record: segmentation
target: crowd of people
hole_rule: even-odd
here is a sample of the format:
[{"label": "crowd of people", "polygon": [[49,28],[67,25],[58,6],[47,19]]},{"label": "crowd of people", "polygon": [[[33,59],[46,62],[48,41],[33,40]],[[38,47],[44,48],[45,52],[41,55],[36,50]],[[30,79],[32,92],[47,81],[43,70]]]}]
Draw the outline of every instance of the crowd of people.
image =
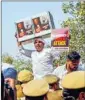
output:
[{"label": "crowd of people", "polygon": [[21,71],[18,74],[17,72],[12,64],[12,62],[7,64],[8,63],[3,63],[2,62],[1,84],[2,82],[1,91],[1,96],[2,100],[24,100],[85,100],[85,82],[84,78],[85,72],[85,64],[80,64],[80,59],[81,57],[79,53],[75,51],[69,52],[66,59],[66,64],[58,67],[54,69],[53,65],[53,61],[56,59],[59,59],[61,54],[62,54],[62,51],[58,51],[53,49],[54,48],[44,48],[45,44],[45,41],[40,37],[38,37],[34,39],[34,45],[36,50],[28,50],[24,48],[22,44],[20,45],[19,49],[21,53],[30,58],[31,58],[32,64],[32,72],[29,72],[31,71],[25,69]]}]

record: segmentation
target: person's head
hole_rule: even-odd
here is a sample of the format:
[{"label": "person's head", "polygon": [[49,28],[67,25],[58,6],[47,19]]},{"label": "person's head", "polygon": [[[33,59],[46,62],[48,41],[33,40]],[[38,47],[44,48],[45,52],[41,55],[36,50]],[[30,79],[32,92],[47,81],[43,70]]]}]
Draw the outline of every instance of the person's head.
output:
[{"label": "person's head", "polygon": [[77,89],[63,89],[63,94],[64,100],[78,100],[76,99],[81,100],[85,100],[85,96],[84,98],[85,92],[85,88],[81,88]]},{"label": "person's head", "polygon": [[32,80],[33,80],[34,76],[33,76],[32,72],[29,71],[29,70],[23,69],[25,70],[22,70],[18,73],[17,78],[18,81],[24,83],[28,82]]},{"label": "person's head", "polygon": [[17,26],[20,30],[21,29],[23,28],[23,23],[21,22],[22,23],[18,23]]},{"label": "person's head", "polygon": [[34,43],[35,49],[39,52],[41,52],[43,49],[45,44],[43,39],[41,37],[37,37],[34,39]]},{"label": "person's head", "polygon": [[32,21],[34,21],[34,24],[38,25],[39,23],[39,19],[36,18]]},{"label": "person's head", "polygon": [[67,56],[67,60],[66,64],[67,70],[72,71],[73,71],[77,70],[80,60],[81,55],[80,57],[79,53],[75,52],[77,51],[74,51],[70,52]]},{"label": "person's head", "polygon": [[15,86],[15,82],[17,75],[17,71],[13,68],[8,68],[4,70],[3,73],[5,81],[5,83],[9,84],[14,90]]},{"label": "person's head", "polygon": [[3,71],[4,79],[10,78],[16,80],[17,76],[17,71],[13,68],[8,68],[4,70]]},{"label": "person's head", "polygon": [[59,78],[57,76],[50,74],[47,75],[43,77],[44,81],[45,79],[49,85],[49,88],[53,90],[55,90],[59,89]]},{"label": "person's head", "polygon": [[49,84],[50,89],[54,90],[54,91],[59,89],[59,82],[56,82],[52,84]]},{"label": "person's head", "polygon": [[76,99],[81,100],[85,100],[85,71],[76,71],[72,72],[68,74],[66,74],[61,82],[61,84],[63,88],[63,94],[64,100],[78,100]]},{"label": "person's head", "polygon": [[44,100],[44,98],[49,89],[49,85],[48,84],[45,80],[41,79],[35,79],[37,80],[33,80],[29,82],[23,86],[23,93],[25,94],[26,100]]}]

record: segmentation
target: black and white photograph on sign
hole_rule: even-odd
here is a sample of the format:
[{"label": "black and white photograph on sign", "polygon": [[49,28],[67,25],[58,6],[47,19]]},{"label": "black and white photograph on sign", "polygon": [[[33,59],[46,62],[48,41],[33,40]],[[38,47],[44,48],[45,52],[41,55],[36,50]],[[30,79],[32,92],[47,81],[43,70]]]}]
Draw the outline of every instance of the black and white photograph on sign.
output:
[{"label": "black and white photograph on sign", "polygon": [[24,22],[18,22],[20,23],[16,23],[17,27],[18,34],[19,38],[25,36],[26,35],[26,31],[24,26]]},{"label": "black and white photograph on sign", "polygon": [[27,35],[32,35],[33,33],[33,25],[31,19],[30,20],[26,20],[24,21],[24,25],[26,32]]},{"label": "black and white photograph on sign", "polygon": [[48,16],[46,15],[42,16],[40,16],[40,20],[42,28],[42,30],[46,30],[50,29],[49,20]]},{"label": "black and white photograph on sign", "polygon": [[40,21],[40,17],[37,17],[33,19],[32,18],[34,27],[35,33],[35,34],[41,32],[42,30],[41,22]]},{"label": "black and white photograph on sign", "polygon": [[[34,16],[32,18],[34,29],[34,31],[35,37],[40,36],[46,35],[47,34],[51,34],[51,30],[55,27],[52,14],[51,15],[50,11],[44,11],[46,12],[42,12],[38,14],[37,14]],[[49,36],[49,38],[50,38],[50,37]]]}]

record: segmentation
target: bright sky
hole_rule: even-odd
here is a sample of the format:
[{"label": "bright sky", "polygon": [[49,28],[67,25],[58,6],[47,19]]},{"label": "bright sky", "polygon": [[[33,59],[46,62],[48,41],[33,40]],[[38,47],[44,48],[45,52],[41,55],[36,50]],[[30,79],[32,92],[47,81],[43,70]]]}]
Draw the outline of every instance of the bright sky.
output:
[{"label": "bright sky", "polygon": [[[23,19],[29,17],[31,17],[35,15],[46,11],[51,11],[49,12],[53,15],[54,23],[56,27],[57,28],[61,28],[61,25],[59,25],[63,22],[62,21],[68,18],[68,15],[64,14],[62,10],[62,2],[2,2],[2,53],[6,53],[6,52],[15,57],[16,56],[18,52],[18,48],[15,37],[14,36],[16,29],[15,30],[15,25],[14,23],[18,20]],[[33,45],[29,45],[28,48],[26,45],[25,47],[29,49],[29,48],[32,49],[33,49]]]}]

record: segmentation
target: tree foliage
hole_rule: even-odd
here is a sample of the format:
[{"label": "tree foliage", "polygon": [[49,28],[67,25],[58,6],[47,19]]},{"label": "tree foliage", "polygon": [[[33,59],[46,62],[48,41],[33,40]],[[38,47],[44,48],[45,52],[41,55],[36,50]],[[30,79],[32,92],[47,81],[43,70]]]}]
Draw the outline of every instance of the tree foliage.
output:
[{"label": "tree foliage", "polygon": [[65,14],[69,14],[70,16],[67,20],[63,21],[62,26],[63,27],[69,27],[70,29],[70,34],[71,36],[69,48],[71,52],[72,51],[74,50],[80,53],[82,61],[85,62],[85,1],[81,1],[83,2],[75,2],[63,3],[62,7],[63,11]]},{"label": "tree foliage", "polygon": [[30,61],[26,60],[20,56],[17,56],[17,58],[13,58],[11,55],[7,54],[3,54],[2,57],[2,62],[8,63],[12,61],[12,63],[15,67],[15,68],[19,73],[20,70],[27,69],[31,71],[32,71],[32,65],[30,60],[28,60]]},{"label": "tree foliage", "polygon": [[13,64],[18,72],[24,69],[29,69],[27,70],[32,71],[32,65],[30,61],[22,59],[15,59],[13,63]]},{"label": "tree foliage", "polygon": [[3,54],[2,56],[2,60],[5,64],[6,63],[12,64],[14,59],[14,58],[7,53],[5,54]]}]

